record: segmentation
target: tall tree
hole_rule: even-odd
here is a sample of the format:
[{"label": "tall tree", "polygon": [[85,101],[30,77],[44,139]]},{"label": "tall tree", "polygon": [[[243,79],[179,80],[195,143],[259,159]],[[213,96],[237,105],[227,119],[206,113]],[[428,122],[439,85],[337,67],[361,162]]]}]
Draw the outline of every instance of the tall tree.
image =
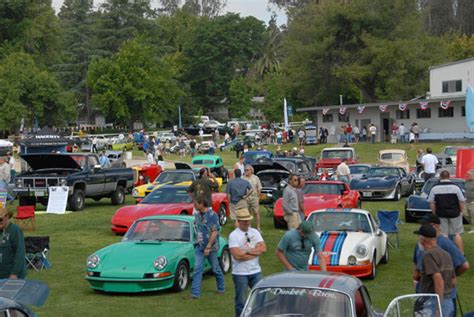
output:
[{"label": "tall tree", "polygon": [[189,13],[196,16],[210,17],[214,17],[220,14],[222,10],[226,5],[227,0],[160,0],[161,7],[162,7],[160,11],[165,12],[172,15],[176,13],[180,7]]},{"label": "tall tree", "polygon": [[244,118],[248,117],[252,104],[252,98],[254,95],[252,89],[249,84],[248,80],[242,76],[238,76],[231,81],[229,91],[230,100],[229,109],[229,113],[230,117],[239,118]]},{"label": "tall tree", "polygon": [[56,79],[47,71],[38,67],[30,54],[21,53],[13,53],[6,57],[0,64],[0,104],[2,104],[2,116],[0,116],[0,130],[8,130],[14,133],[18,128],[23,116],[27,124],[31,124],[36,120],[42,125],[62,125],[75,118],[74,101],[70,94],[64,92]]},{"label": "tall tree", "polygon": [[136,121],[147,123],[159,123],[177,117],[177,107],[182,92],[177,82],[173,77],[174,71],[168,62],[157,58],[152,47],[143,43],[138,39],[126,42],[120,51],[112,57],[93,61],[90,66],[87,78],[88,85],[93,89],[92,102],[101,109],[106,116],[114,122],[131,126]]}]

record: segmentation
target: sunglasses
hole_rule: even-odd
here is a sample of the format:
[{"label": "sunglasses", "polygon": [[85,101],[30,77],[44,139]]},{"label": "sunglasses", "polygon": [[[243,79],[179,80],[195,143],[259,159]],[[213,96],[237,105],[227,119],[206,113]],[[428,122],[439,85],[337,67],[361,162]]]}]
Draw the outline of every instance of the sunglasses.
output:
[{"label": "sunglasses", "polygon": [[245,236],[248,244],[249,243],[251,242],[250,236],[249,238],[248,233],[245,233]]}]

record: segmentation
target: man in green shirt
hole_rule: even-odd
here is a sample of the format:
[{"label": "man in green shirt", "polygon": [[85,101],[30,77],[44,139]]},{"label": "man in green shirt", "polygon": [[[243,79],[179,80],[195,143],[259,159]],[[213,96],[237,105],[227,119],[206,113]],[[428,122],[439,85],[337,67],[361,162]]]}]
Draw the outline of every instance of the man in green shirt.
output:
[{"label": "man in green shirt", "polygon": [[15,224],[9,221],[13,213],[7,211],[5,208],[0,208],[0,278],[5,279],[3,278],[17,279],[15,278],[25,279],[27,272],[25,258],[25,245],[22,230]]},{"label": "man in green shirt", "polygon": [[308,261],[313,247],[318,257],[320,265],[322,271],[326,271],[326,261],[322,251],[319,237],[315,233],[313,224],[307,220],[301,223],[297,229],[287,231],[280,241],[277,248],[276,255],[279,260],[284,266],[286,271],[292,271],[296,270],[300,271],[304,271],[308,269]]}]

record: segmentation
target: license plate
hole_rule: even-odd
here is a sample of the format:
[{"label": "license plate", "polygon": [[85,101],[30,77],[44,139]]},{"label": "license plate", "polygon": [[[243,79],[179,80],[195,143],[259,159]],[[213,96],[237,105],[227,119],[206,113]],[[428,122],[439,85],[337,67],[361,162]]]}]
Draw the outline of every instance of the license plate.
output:
[{"label": "license plate", "polygon": [[41,197],[45,196],[45,192],[35,192],[35,196],[37,197]]},{"label": "license plate", "polygon": [[366,197],[372,197],[372,192],[363,192],[363,196]]}]

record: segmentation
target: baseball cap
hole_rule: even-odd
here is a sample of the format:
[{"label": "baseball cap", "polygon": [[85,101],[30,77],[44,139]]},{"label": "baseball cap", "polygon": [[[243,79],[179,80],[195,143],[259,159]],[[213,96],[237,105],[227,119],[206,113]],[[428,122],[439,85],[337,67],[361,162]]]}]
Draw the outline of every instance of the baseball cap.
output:
[{"label": "baseball cap", "polygon": [[424,224],[440,224],[440,218],[436,215],[431,213],[429,214],[428,214],[423,217],[422,216],[421,223]]},{"label": "baseball cap", "polygon": [[308,221],[303,221],[300,225],[300,227],[299,227],[302,231],[307,239],[311,239],[316,236],[314,229],[313,223]]},{"label": "baseball cap", "polygon": [[428,224],[424,224],[416,231],[414,231],[414,234],[420,235],[427,238],[436,238],[436,230],[432,226]]},{"label": "baseball cap", "polygon": [[253,217],[250,213],[248,209],[244,208],[245,209],[240,209],[235,211],[236,216],[237,220],[241,220],[243,221],[248,220],[252,220],[253,218]]}]

